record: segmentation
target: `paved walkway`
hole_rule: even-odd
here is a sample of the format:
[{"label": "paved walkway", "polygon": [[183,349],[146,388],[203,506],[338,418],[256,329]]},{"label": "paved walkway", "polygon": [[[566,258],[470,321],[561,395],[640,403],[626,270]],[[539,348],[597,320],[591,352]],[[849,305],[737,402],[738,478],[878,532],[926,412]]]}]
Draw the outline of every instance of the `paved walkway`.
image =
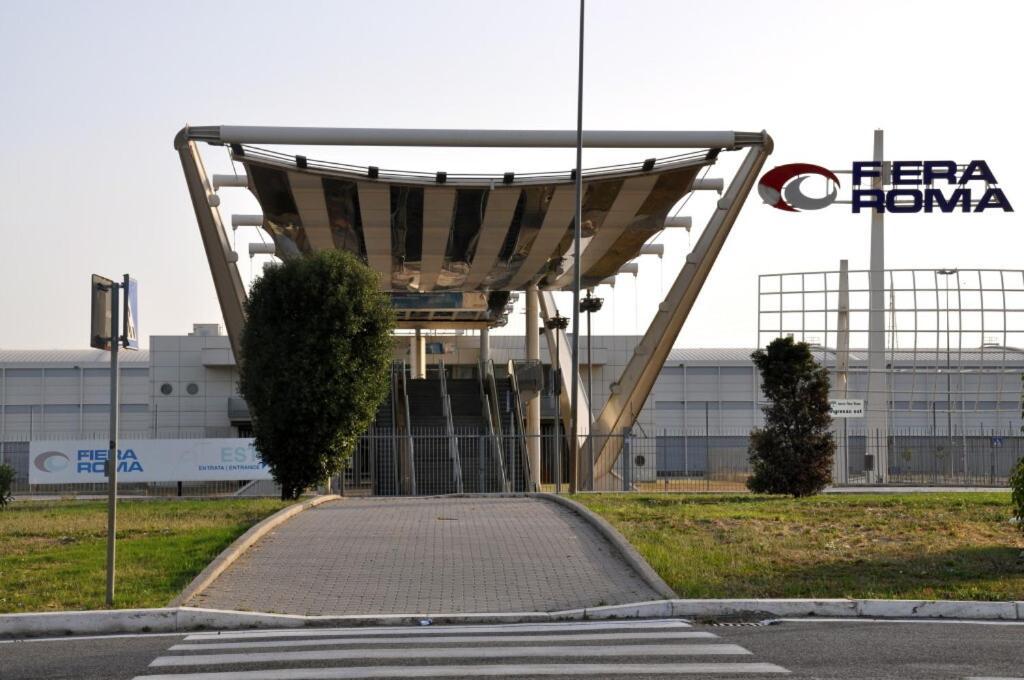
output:
[{"label": "paved walkway", "polygon": [[297,515],[257,543],[207,589],[187,603],[191,606],[309,615],[330,614],[412,614],[550,611],[660,599],[603,537],[586,522],[564,507],[536,498],[458,498],[348,499],[327,503]]}]

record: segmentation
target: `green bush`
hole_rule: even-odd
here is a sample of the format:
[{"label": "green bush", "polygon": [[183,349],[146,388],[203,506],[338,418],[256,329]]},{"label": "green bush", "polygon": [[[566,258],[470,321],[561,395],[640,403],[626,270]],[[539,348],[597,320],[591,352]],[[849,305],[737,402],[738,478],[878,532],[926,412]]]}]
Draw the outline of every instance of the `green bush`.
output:
[{"label": "green bush", "polygon": [[1018,461],[1018,462],[1010,477],[1010,484],[1012,492],[1012,501],[1015,518],[1021,531],[1024,532],[1024,457]]},{"label": "green bush", "polygon": [[4,509],[13,498],[11,491],[13,484],[15,474],[14,470],[10,465],[4,464],[0,464],[0,509]]},{"label": "green bush", "polygon": [[379,290],[377,275],[350,253],[331,250],[294,258],[266,269],[253,286],[246,304],[247,321],[242,334],[239,389],[252,414],[256,448],[282,488],[282,499],[291,499],[342,470],[363,432],[369,427],[389,388],[392,342],[393,315],[388,297]]},{"label": "green bush", "polygon": [[788,337],[775,339],[764,349],[755,351],[751,356],[761,375],[761,388],[769,404],[764,407],[765,426],[751,431],[749,450],[752,473],[746,484],[755,493],[785,494],[800,497],[816,494],[831,482],[831,470],[835,444],[830,429],[829,377],[826,370],[815,361],[807,344]]}]

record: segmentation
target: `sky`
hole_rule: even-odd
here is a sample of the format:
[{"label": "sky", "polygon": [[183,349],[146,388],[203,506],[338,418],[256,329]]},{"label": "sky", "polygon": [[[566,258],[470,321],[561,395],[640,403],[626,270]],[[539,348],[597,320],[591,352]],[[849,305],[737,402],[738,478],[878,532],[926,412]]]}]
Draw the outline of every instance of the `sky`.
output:
[{"label": "sky", "polygon": [[[182,125],[246,124],[375,127],[571,129],[575,126],[578,8],[575,0],[310,2],[74,2],[1,0],[0,16],[0,348],[79,348],[88,346],[89,276],[130,274],[140,281],[140,331],[145,336],[186,333],[194,323],[222,321],[173,140]],[[588,129],[769,131],[776,145],[766,167],[800,161],[838,169],[871,157],[873,129],[884,128],[888,160],[986,159],[1016,209],[1024,202],[1022,155],[1019,27],[1024,16],[1021,2],[865,1],[860,2],[591,0],[587,3],[583,126]],[[754,192],[743,209],[675,345],[682,347],[746,347],[756,343],[758,274],[834,270],[845,257],[853,270],[868,268],[870,219],[840,206],[794,215],[764,205]],[[1019,213],[986,212],[978,215],[891,215],[886,221],[887,268],[1021,268],[1024,239]],[[713,208],[716,195],[701,191],[684,208],[694,219],[693,235],[677,229],[659,236],[667,255],[642,257],[639,277],[620,276],[614,289],[599,288],[607,306],[594,319],[594,333],[642,334]],[[574,150],[308,149],[309,157],[414,170],[485,171],[569,169],[574,165]],[[584,166],[644,159],[651,150],[584,150]],[[242,279],[258,276],[263,261],[249,262],[245,243],[260,238],[253,228],[236,233]],[[258,212],[258,204],[245,190],[223,191],[223,214]],[[708,176],[731,178],[743,152],[726,153]],[[204,147],[210,173],[231,169],[223,149]],[[496,332],[522,333],[522,302],[506,328]],[[571,296],[559,294],[559,307],[567,313]]]}]

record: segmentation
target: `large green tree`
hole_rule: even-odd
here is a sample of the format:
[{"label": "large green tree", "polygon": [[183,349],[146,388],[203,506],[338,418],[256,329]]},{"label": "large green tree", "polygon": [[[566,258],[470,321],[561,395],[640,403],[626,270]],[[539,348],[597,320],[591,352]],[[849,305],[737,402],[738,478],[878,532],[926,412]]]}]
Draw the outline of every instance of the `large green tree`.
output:
[{"label": "large green tree", "polygon": [[798,497],[816,494],[832,481],[831,472],[835,443],[830,430],[829,380],[827,370],[815,361],[807,344],[786,337],[774,340],[766,348],[755,351],[751,356],[761,375],[761,388],[769,403],[764,407],[765,425],[751,432],[749,454],[753,470],[746,484],[753,492],[786,494]]},{"label": "large green tree", "polygon": [[306,489],[339,472],[350,457],[360,435],[369,427],[389,388],[389,373],[392,355],[393,314],[387,296],[380,292],[376,274],[350,253],[330,250],[302,256],[268,267],[252,287],[246,306],[246,322],[241,341],[240,392],[247,402],[253,419],[256,448],[282,489],[282,499],[296,498]]}]

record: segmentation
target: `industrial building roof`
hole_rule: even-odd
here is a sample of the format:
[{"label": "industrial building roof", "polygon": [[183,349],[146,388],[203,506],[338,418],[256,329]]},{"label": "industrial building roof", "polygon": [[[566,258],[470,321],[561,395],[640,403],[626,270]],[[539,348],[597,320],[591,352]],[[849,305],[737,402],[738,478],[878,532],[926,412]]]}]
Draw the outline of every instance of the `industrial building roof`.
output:
[{"label": "industrial building roof", "polygon": [[[45,365],[66,364],[77,365],[90,364],[109,365],[110,355],[107,351],[95,349],[52,349],[32,350],[0,349],[0,365],[7,367],[14,365]],[[149,364],[149,350],[144,350],[119,352],[118,359],[121,364]]]}]

